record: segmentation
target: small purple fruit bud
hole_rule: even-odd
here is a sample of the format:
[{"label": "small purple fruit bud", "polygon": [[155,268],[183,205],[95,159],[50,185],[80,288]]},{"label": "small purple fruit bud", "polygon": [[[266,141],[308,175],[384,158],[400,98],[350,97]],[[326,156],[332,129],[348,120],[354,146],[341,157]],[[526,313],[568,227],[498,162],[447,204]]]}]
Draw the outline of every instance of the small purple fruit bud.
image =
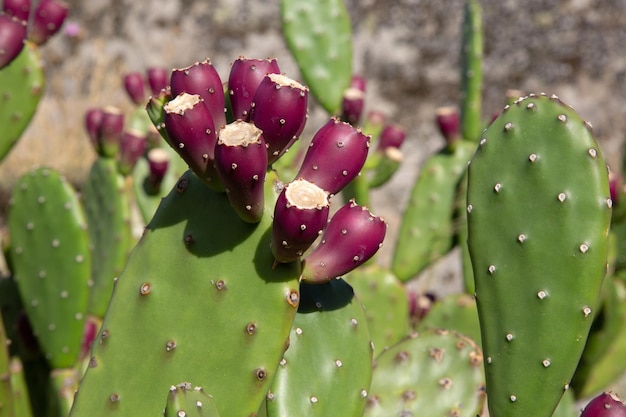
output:
[{"label": "small purple fruit bud", "polygon": [[186,68],[180,69],[174,69],[171,74],[170,85],[173,95],[176,96],[183,92],[191,94],[197,94],[201,96],[210,112],[213,118],[214,126],[218,129],[226,124],[225,111],[225,102],[222,82],[217,71],[208,59],[202,62],[198,62]]},{"label": "small purple fruit bud", "polygon": [[26,30],[26,22],[14,17],[4,14],[0,14],[0,69],[4,68],[12,62],[19,54],[23,49],[27,31]]},{"label": "small purple fruit bud", "polygon": [[31,4],[30,0],[4,0],[3,5],[3,10],[7,15],[16,17],[18,19],[24,21],[28,21],[31,8]]},{"label": "small purple fruit bud", "polygon": [[399,149],[402,145],[406,137],[406,132],[404,128],[398,125],[390,123],[385,126],[382,131],[380,135],[379,141],[378,150],[384,151],[388,148],[394,148]]},{"label": "small purple fruit bud", "polygon": [[158,193],[169,166],[170,156],[168,152],[161,148],[154,148],[147,152],[146,157],[149,169],[149,175],[147,179],[147,188],[150,194],[154,195]]},{"label": "small purple fruit bud", "polygon": [[64,2],[56,0],[43,0],[35,7],[34,16],[30,27],[29,38],[32,42],[38,45],[42,45],[51,37],[59,31],[65,20],[69,10],[69,6]]},{"label": "small purple fruit bud", "polygon": [[383,219],[372,214],[366,207],[360,206],[352,200],[336,212],[329,221],[320,243],[305,259],[301,280],[308,283],[324,283],[348,273],[370,259],[381,247],[386,233],[387,224]]},{"label": "small purple fruit bud", "polygon": [[239,120],[222,127],[219,132],[217,144],[215,148],[215,166],[223,184],[232,207],[243,221],[250,223],[256,223],[261,220],[264,208],[264,184],[267,168],[267,154],[265,144],[261,130],[252,123]]},{"label": "small purple fruit bud", "polygon": [[168,70],[162,67],[149,67],[146,72],[146,76],[151,92],[152,96],[158,96],[162,90],[168,88],[169,74]]},{"label": "small purple fruit bud", "polygon": [[323,231],[327,223],[329,214],[329,193],[304,179],[298,179],[286,185],[279,196],[275,205],[271,244],[272,252],[277,262],[285,263],[298,260],[320,235]]},{"label": "small purple fruit bud", "polygon": [[107,106],[103,109],[103,113],[98,136],[98,146],[97,151],[100,156],[107,157],[116,157],[119,153],[121,136],[124,128],[124,115],[119,108],[111,106]]},{"label": "small purple fruit bud", "polygon": [[146,96],[145,87],[146,82],[143,75],[138,72],[132,72],[125,75],[123,80],[125,89],[129,97],[133,103],[137,105],[141,105],[145,104],[146,100]]},{"label": "small purple fruit bud", "polygon": [[102,121],[104,115],[104,111],[100,108],[93,108],[88,110],[85,116],[85,127],[89,138],[95,150],[97,151],[99,147],[100,135],[100,129]]},{"label": "small purple fruit bud", "polygon": [[365,95],[363,91],[359,89],[350,87],[344,91],[342,102],[341,119],[353,125],[357,125],[361,118],[364,107]]},{"label": "small purple fruit bud", "polygon": [[369,137],[360,130],[347,123],[342,122],[335,118],[331,118],[329,122],[320,128],[314,136],[306,153],[299,172],[295,178],[303,178],[317,185],[331,194],[336,194],[358,175],[366,160],[369,146]]},{"label": "small purple fruit bud", "polygon": [[212,188],[218,190],[222,188],[213,164],[215,144],[217,140],[216,133],[211,115],[200,96],[196,94],[181,93],[163,106],[165,127],[171,146],[185,161],[196,175]]},{"label": "small purple fruit bud", "polygon": [[454,144],[458,140],[461,138],[460,123],[460,113],[455,107],[449,106],[444,107],[440,107],[436,109],[436,122],[440,132],[448,145]]},{"label": "small purple fruit bud", "polygon": [[147,141],[145,134],[137,131],[130,130],[123,133],[120,142],[120,158],[118,162],[118,171],[125,176],[129,175],[133,170],[137,162],[145,153]]},{"label": "small purple fruit bud", "polygon": [[280,70],[277,63],[276,59],[251,59],[239,57],[232,64],[228,82],[228,89],[234,120],[238,119],[246,121],[249,120],[251,106],[257,89],[267,74],[271,73],[280,74]]},{"label": "small purple fruit bud", "polygon": [[616,394],[612,392],[605,392],[595,397],[589,402],[581,413],[580,417],[626,417],[626,406]]},{"label": "small purple fruit bud", "polygon": [[270,73],[266,75],[256,91],[252,105],[250,119],[262,131],[267,146],[268,164],[272,164],[276,160],[294,143],[303,129],[307,116],[308,88],[298,82],[283,75]]},{"label": "small purple fruit bud", "polygon": [[364,92],[366,91],[366,85],[367,83],[365,78],[357,75],[353,75],[351,79],[351,83],[349,88],[353,88],[361,91]]}]

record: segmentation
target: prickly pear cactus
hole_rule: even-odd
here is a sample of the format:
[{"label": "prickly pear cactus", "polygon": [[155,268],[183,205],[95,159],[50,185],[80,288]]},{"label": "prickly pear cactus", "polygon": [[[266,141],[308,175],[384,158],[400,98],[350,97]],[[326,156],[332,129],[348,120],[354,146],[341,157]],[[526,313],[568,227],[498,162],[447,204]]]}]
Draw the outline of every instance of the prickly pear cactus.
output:
[{"label": "prickly pear cactus", "polygon": [[[300,273],[298,262],[273,266],[274,260],[270,250],[271,216],[266,214],[257,225],[244,223],[233,211],[225,194],[212,191],[189,170],[163,201],[132,254],[116,285],[100,332],[95,342],[90,363],[76,396],[71,416],[80,417],[143,415],[157,415],[162,412],[166,394],[173,381],[192,381],[212,396],[221,416],[249,416],[257,411],[271,384],[285,349],[299,300],[298,278]],[[275,199],[275,175],[268,175],[266,194],[267,213],[271,213]]]},{"label": "prickly pear cactus", "polygon": [[301,284],[301,302],[291,331],[289,347],[282,360],[275,380],[267,399],[267,417],[310,416],[331,416],[360,417],[364,410],[372,373],[372,348],[363,308],[354,296],[353,289],[344,281],[340,279],[323,284]]},{"label": "prickly pear cactus", "polygon": [[0,160],[4,157],[11,149],[27,126],[35,112],[43,92],[45,83],[43,67],[38,47],[28,41],[21,52],[10,65],[0,70],[0,127]]},{"label": "prickly pear cactus", "polygon": [[461,54],[461,122],[462,135],[464,139],[475,142],[479,140],[483,126],[481,113],[482,107],[482,76],[483,46],[483,34],[481,8],[479,0],[467,0],[464,8],[463,38]]},{"label": "prickly pear cactus", "polygon": [[455,146],[454,150],[445,149],[429,158],[422,167],[420,175],[412,189],[408,205],[405,211],[400,229],[392,264],[392,270],[401,281],[407,281],[414,277],[426,267],[446,254],[453,245],[455,200],[458,187],[463,176],[468,162],[475,149],[475,144],[465,141],[459,141]]},{"label": "prickly pear cactus", "polygon": [[481,339],[479,323],[475,300],[470,296],[466,294],[452,294],[436,301],[423,320],[420,321],[417,327],[417,331],[422,331],[428,329],[444,329],[453,330],[466,336],[479,343]]},{"label": "prickly pear cactus", "polygon": [[11,240],[11,257],[15,279],[29,319],[39,342],[52,368],[68,368],[74,366],[79,354],[89,294],[88,282],[91,272],[91,263],[88,232],[84,213],[75,191],[56,171],[48,168],[37,168],[21,176],[14,187],[9,209],[8,223]]},{"label": "prickly pear cactus", "polygon": [[310,88],[310,92],[329,114],[338,114],[341,109],[343,93],[350,85],[352,74],[352,50],[351,27],[349,16],[343,0],[312,0],[304,2],[297,0],[281,0],[281,18],[283,26],[283,32],[290,50],[295,59],[302,74],[305,84]]},{"label": "prickly pear cactus", "polygon": [[444,330],[428,330],[421,333],[414,333],[377,356],[368,403],[363,417],[415,416],[447,416],[474,417],[481,414],[485,402],[484,379],[481,350],[472,340],[455,332]]},{"label": "prickly pear cactus", "polygon": [[346,276],[346,280],[354,289],[356,297],[364,306],[369,330],[375,352],[379,353],[385,348],[393,345],[406,336],[410,329],[408,296],[405,288],[402,284],[391,272],[376,265],[369,265],[355,270]]},{"label": "prickly pear cactus", "polygon": [[92,279],[93,285],[90,295],[89,312],[98,317],[103,318],[112,293],[114,280],[121,272],[134,242],[131,231],[130,218],[130,183],[126,182],[124,177],[117,172],[117,163],[116,159],[100,157],[92,165],[83,193],[83,199],[85,210],[88,220],[92,249]]},{"label": "prickly pear cactus", "polygon": [[582,353],[593,318],[606,268],[608,232],[611,214],[607,168],[589,124],[556,97],[530,95],[509,105],[485,132],[469,168],[468,195],[468,244],[472,260],[485,361],[490,413],[492,417],[510,417],[523,416],[550,417],[566,389]]}]

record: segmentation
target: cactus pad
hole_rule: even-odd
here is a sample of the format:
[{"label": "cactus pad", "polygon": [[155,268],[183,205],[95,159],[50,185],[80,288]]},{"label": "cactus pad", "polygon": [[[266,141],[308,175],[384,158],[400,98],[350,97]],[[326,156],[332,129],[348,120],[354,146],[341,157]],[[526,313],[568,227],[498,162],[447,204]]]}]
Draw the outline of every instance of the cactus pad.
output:
[{"label": "cactus pad", "polygon": [[550,417],[569,384],[584,347],[593,318],[606,268],[608,232],[611,214],[607,168],[589,124],[556,97],[530,95],[509,105],[485,132],[468,170],[468,245],[472,261],[485,361],[490,413],[492,417],[512,417],[521,416]]}]

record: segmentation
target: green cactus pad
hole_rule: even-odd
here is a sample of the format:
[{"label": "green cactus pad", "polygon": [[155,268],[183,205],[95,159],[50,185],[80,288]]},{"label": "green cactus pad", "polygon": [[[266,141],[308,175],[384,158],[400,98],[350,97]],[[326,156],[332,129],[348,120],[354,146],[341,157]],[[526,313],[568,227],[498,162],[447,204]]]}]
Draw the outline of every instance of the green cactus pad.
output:
[{"label": "green cactus pad", "polygon": [[43,92],[45,84],[44,72],[39,49],[36,45],[27,42],[21,52],[10,65],[0,71],[0,127],[0,160],[10,151],[28,125],[35,112]]},{"label": "green cactus pad", "polygon": [[[163,403],[154,399],[163,398],[173,381],[192,381],[212,395],[221,416],[249,416],[257,411],[270,386],[285,349],[299,300],[298,281],[300,270],[298,262],[273,266],[273,258],[269,245],[271,234],[271,218],[267,214],[256,226],[242,222],[232,209],[225,194],[211,191],[189,170],[164,200],[133,251],[117,283],[99,334],[94,344],[91,361],[79,388],[71,415],[77,417],[156,415],[163,412]],[[275,177],[270,171],[266,183],[268,214],[275,200]]]},{"label": "green cactus pad", "polygon": [[530,95],[507,107],[487,130],[469,167],[468,194],[468,244],[473,267],[484,354],[491,417],[550,417],[569,384],[584,347],[593,318],[606,269],[608,232],[611,213],[607,168],[589,125],[556,97]]},{"label": "green cactus pad", "polygon": [[375,265],[359,268],[350,273],[346,278],[348,282],[354,289],[356,296],[364,307],[371,339],[374,346],[375,352],[379,353],[384,349],[396,343],[406,336],[410,329],[408,296],[402,283],[389,271]]},{"label": "green cactus pad", "polygon": [[453,151],[445,149],[429,158],[422,167],[418,178],[413,187],[402,221],[392,263],[392,270],[401,281],[408,281],[429,265],[446,254],[453,246],[455,201],[459,184],[465,173],[466,167],[477,145],[461,140]]},{"label": "green cactus pad", "polygon": [[275,380],[267,400],[267,417],[310,416],[330,416],[361,417],[366,403],[367,393],[371,379],[372,352],[369,334],[363,309],[359,302],[354,298],[353,289],[344,281],[340,279],[323,284],[301,284],[301,302],[291,331],[289,347],[282,360]]},{"label": "green cactus pad", "polygon": [[479,343],[481,339],[480,328],[475,300],[470,296],[466,294],[451,294],[435,302],[432,308],[418,325],[417,331],[422,331],[428,329],[444,329],[453,330],[466,336]]},{"label": "green cactus pad", "polygon": [[9,211],[8,223],[11,240],[11,258],[17,285],[32,327],[52,368],[65,368],[73,366],[79,354],[89,294],[88,284],[91,272],[91,263],[88,232],[84,213],[75,191],[58,172],[48,168],[38,168],[27,173],[18,180],[13,190]]},{"label": "green cactus pad", "polygon": [[483,54],[483,33],[481,7],[478,0],[467,0],[465,5],[463,27],[463,36],[461,54],[461,123],[462,135],[464,139],[475,142],[479,140],[483,125],[481,113],[482,107],[482,90],[483,72],[482,68]]},{"label": "green cactus pad", "polygon": [[481,414],[485,400],[481,350],[472,340],[455,332],[444,330],[428,330],[422,333],[415,333],[385,351],[377,358],[368,403],[364,417],[417,416],[445,416],[474,417]]},{"label": "green cactus pad", "polygon": [[33,413],[31,409],[29,392],[22,363],[19,357],[12,357],[10,364],[10,380],[12,389],[13,411],[12,417],[32,417]]},{"label": "green cactus pad", "polygon": [[352,50],[351,25],[349,16],[343,0],[310,0],[305,2],[298,0],[281,0],[281,16],[284,34],[289,48],[297,63],[303,78],[311,93],[327,112],[331,114],[338,114],[341,108],[344,90],[350,86],[352,74]]},{"label": "green cactus pad", "polygon": [[167,403],[163,417],[219,417],[219,414],[211,396],[204,392],[203,388],[197,387],[193,387],[188,383],[183,383],[170,387]]},{"label": "green cactus pad", "polygon": [[9,345],[10,341],[7,337],[4,326],[1,314],[0,315],[0,417],[12,417],[14,412],[13,397],[10,376],[10,368]]},{"label": "green cactus pad", "polygon": [[92,288],[90,296],[89,313],[101,318],[103,317],[112,293],[114,280],[121,272],[134,242],[131,231],[130,216],[130,185],[121,174],[117,173],[117,160],[109,158],[98,158],[92,166],[83,191],[83,200],[89,226],[92,252]]}]

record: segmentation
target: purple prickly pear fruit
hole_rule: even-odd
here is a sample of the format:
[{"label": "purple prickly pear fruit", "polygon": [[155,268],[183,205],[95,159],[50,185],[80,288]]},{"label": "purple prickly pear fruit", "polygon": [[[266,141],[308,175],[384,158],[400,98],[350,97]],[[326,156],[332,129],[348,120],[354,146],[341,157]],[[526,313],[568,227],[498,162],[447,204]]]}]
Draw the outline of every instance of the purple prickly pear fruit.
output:
[{"label": "purple prickly pear fruit", "polygon": [[168,70],[162,67],[149,67],[146,72],[146,76],[152,95],[158,96],[162,90],[168,87],[169,75]]},{"label": "purple prickly pear fruit", "polygon": [[329,122],[320,128],[313,137],[296,178],[303,178],[317,185],[331,194],[336,194],[358,175],[366,160],[370,141],[370,137],[351,125],[332,117]]},{"label": "purple prickly pear fruit", "polygon": [[324,232],[320,243],[305,259],[301,280],[310,283],[323,283],[350,272],[371,258],[382,245],[386,232],[387,224],[383,219],[372,214],[366,207],[360,206],[352,200],[336,212],[331,218]]},{"label": "purple prickly pear fruit", "polygon": [[30,27],[29,38],[32,42],[38,45],[42,45],[51,37],[56,34],[64,22],[67,16],[70,7],[64,2],[56,0],[42,0],[36,7],[34,11],[34,16]]},{"label": "purple prickly pear fruit", "polygon": [[174,96],[184,92],[191,94],[197,94],[201,96],[210,112],[213,118],[214,126],[218,129],[226,124],[224,91],[220,77],[217,71],[208,59],[202,62],[198,62],[186,68],[173,70],[170,79],[170,87]]},{"label": "purple prickly pear fruit", "polygon": [[104,112],[101,108],[93,108],[89,109],[85,115],[85,127],[89,138],[96,151],[99,147],[100,127],[102,123]]},{"label": "purple prickly pear fruit", "polygon": [[210,112],[199,95],[195,94],[182,93],[164,105],[164,121],[167,134],[170,144],[189,166],[191,170],[211,188],[220,189],[221,187],[217,173],[214,166],[214,153],[217,137],[213,121]]},{"label": "purple prickly pear fruit", "polygon": [[276,59],[250,59],[242,57],[238,57],[232,64],[228,82],[230,100],[234,119],[248,120],[253,100],[257,89],[267,74],[271,73],[280,74],[280,70],[277,63]]},{"label": "purple prickly pear fruit", "polygon": [[614,392],[604,392],[591,400],[587,405],[580,416],[581,417],[626,417],[626,405]]},{"label": "purple prickly pear fruit", "polygon": [[296,81],[283,75],[270,73],[265,76],[255,92],[250,115],[250,119],[262,132],[267,145],[268,163],[271,164],[280,157],[297,138],[303,129],[307,118],[308,88]]},{"label": "purple prickly pear fruit", "polygon": [[26,26],[25,22],[17,18],[4,14],[0,14],[0,70],[6,66],[16,58],[24,47],[24,41],[26,37]]},{"label": "purple prickly pear fruit", "polygon": [[123,80],[125,89],[129,97],[133,103],[137,105],[141,105],[145,104],[146,100],[145,85],[146,81],[142,73],[136,72],[132,72],[125,75]]},{"label": "purple prickly pear fruit", "polygon": [[125,176],[130,174],[134,168],[137,162],[144,154],[146,149],[147,143],[146,135],[144,133],[134,130],[130,130],[123,133],[120,142],[120,158],[118,162],[118,171]]},{"label": "purple prickly pear fruit", "polygon": [[252,123],[238,120],[221,128],[219,132],[218,139],[215,149],[215,167],[225,188],[230,203],[242,220],[249,223],[256,223],[260,221],[263,214],[264,204],[264,184],[267,167],[267,155],[263,132]]},{"label": "purple prickly pear fruit", "polygon": [[97,146],[96,150],[99,155],[105,157],[116,157],[119,151],[121,138],[124,126],[124,115],[119,108],[112,106],[107,106],[103,108],[102,118],[98,132]]},{"label": "purple prickly pear fruit", "polygon": [[380,135],[378,150],[384,151],[389,148],[394,148],[399,149],[402,145],[406,137],[406,132],[404,128],[396,124],[388,123],[383,129]]},{"label": "purple prickly pear fruit", "polygon": [[436,109],[436,122],[440,132],[448,145],[452,144],[461,138],[460,121],[460,113],[455,107],[449,106],[441,107]]},{"label": "purple prickly pear fruit", "polygon": [[154,148],[147,152],[146,157],[149,169],[148,181],[149,189],[154,191],[154,193],[158,192],[169,167],[170,157],[168,152],[161,148]]},{"label": "purple prickly pear fruit", "polygon": [[27,21],[29,17],[31,6],[30,0],[4,0],[3,5],[3,12],[8,15],[13,16],[23,21]]},{"label": "purple prickly pear fruit", "polygon": [[342,102],[341,119],[353,125],[357,125],[359,123],[364,108],[365,96],[365,92],[357,88],[351,87],[344,91]]},{"label": "purple prickly pear fruit", "polygon": [[298,260],[323,231],[327,223],[329,214],[329,193],[317,186],[303,179],[298,179],[288,184],[283,189],[276,202],[273,219],[271,246],[272,252],[277,262],[285,263]]},{"label": "purple prickly pear fruit", "polygon": [[361,91],[364,92],[366,91],[366,79],[362,77],[357,75],[353,75],[351,79],[350,88],[353,88]]}]

